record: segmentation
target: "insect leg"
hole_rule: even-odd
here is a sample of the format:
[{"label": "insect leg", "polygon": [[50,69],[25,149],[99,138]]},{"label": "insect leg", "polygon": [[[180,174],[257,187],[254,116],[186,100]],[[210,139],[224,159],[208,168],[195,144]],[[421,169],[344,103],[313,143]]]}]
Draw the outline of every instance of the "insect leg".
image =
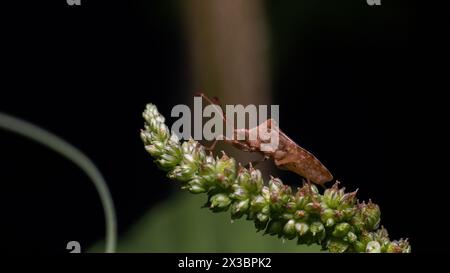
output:
[{"label": "insect leg", "polygon": [[[225,141],[227,140],[225,136],[221,135],[220,135],[216,137],[211,145],[208,147],[205,146],[205,148],[207,151],[211,151],[214,150],[215,147],[219,140],[223,140]],[[218,139],[219,138],[221,139]]]},{"label": "insect leg", "polygon": [[[304,178],[303,180],[305,185],[306,184],[308,185],[308,190],[311,195],[312,193],[312,185],[311,181],[307,178]],[[306,179],[306,183],[305,182]]]},{"label": "insect leg", "polygon": [[213,151],[218,141],[219,140],[215,139],[212,144],[208,147],[205,146],[205,149],[208,151]]},{"label": "insect leg", "polygon": [[[198,96],[202,98],[208,102],[209,104],[218,106],[221,110],[223,108],[220,104],[220,103],[217,97],[214,97],[213,101],[212,99],[211,99],[203,93],[201,92],[197,93],[196,92],[195,96]],[[221,111],[220,111],[222,119],[226,122],[226,115]]]},{"label": "insect leg", "polygon": [[252,166],[254,167],[255,166],[261,162],[265,161],[270,158],[267,156],[263,156],[262,159],[251,161],[246,165],[246,168],[250,168],[248,167]]}]

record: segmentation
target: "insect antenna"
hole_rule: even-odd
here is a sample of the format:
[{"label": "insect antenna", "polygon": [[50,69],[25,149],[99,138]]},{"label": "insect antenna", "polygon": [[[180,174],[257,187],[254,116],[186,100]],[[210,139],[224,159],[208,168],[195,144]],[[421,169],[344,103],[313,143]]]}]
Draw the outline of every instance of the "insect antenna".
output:
[{"label": "insect antenna", "polygon": [[225,122],[227,122],[226,117],[226,116],[222,110],[223,108],[220,104],[219,99],[216,97],[215,96],[213,100],[211,99],[203,93],[201,92],[199,92],[194,95],[202,98],[208,102],[210,104],[214,106],[224,121]]},{"label": "insect antenna", "polygon": [[[214,106],[216,110],[220,115],[225,123],[227,123],[226,116],[224,112],[222,111],[223,107],[221,106],[218,98],[216,97],[212,100],[202,92],[199,92],[194,95],[200,97],[205,100],[210,104]],[[217,136],[209,147],[205,147],[207,151],[213,151],[218,141]]]}]

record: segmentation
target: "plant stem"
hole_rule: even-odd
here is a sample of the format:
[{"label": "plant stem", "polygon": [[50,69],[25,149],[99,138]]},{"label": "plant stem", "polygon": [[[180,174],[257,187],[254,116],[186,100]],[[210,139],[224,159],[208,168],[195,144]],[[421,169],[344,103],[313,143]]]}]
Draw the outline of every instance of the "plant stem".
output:
[{"label": "plant stem", "polygon": [[141,131],[141,137],[145,145],[145,149],[153,156],[159,168],[168,172],[168,178],[181,182],[181,187],[195,194],[206,193],[208,197],[205,206],[214,212],[230,211],[232,220],[244,217],[253,221],[257,230],[284,239],[297,239],[298,244],[320,244],[324,250],[327,249],[331,252],[363,252],[378,253],[382,252],[399,253],[411,252],[408,240],[390,241],[387,230],[380,226],[380,208],[369,200],[367,204],[356,199],[356,192],[345,193],[345,188],[338,188],[338,182],[320,194],[316,186],[306,183],[294,193],[289,185],[284,185],[280,179],[271,177],[267,185],[263,181],[261,172],[253,167],[245,168],[224,153],[220,158],[212,155],[207,155],[204,147],[192,139],[181,143],[175,135],[171,135],[164,118],[153,104],[148,104],[143,114],[145,121],[145,129]]}]

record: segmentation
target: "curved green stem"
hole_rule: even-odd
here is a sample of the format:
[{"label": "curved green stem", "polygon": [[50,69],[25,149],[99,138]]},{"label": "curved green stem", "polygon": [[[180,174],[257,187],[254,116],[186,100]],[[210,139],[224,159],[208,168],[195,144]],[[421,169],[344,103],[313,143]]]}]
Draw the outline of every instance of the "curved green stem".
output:
[{"label": "curved green stem", "polygon": [[26,137],[39,143],[51,149],[65,157],[76,165],[85,172],[92,181],[100,197],[104,211],[106,224],[106,241],[105,252],[110,253],[115,252],[117,239],[117,227],[114,207],[110,192],[102,175],[95,165],[88,157],[75,147],[57,136],[35,125],[28,122],[0,112],[0,128],[7,130]]}]

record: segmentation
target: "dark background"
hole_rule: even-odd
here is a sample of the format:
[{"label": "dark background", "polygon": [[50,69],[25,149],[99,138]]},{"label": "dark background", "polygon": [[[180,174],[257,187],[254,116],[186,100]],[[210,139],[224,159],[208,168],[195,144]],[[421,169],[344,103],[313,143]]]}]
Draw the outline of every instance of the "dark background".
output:
[{"label": "dark background", "polygon": [[[106,178],[115,202],[120,233],[128,229],[145,211],[178,189],[167,183],[164,173],[157,170],[144,150],[138,134],[142,124],[141,113],[146,103],[154,102],[167,117],[173,105],[181,103],[182,93],[193,93],[186,70],[187,52],[177,1],[83,1],[80,7],[71,7],[62,1],[11,1],[1,5],[1,75],[0,110],[35,123],[62,137],[82,150],[95,162]],[[414,251],[436,251],[440,248],[424,234],[424,226],[431,209],[423,206],[432,195],[423,194],[425,186],[421,184],[421,158],[417,156],[415,134],[418,111],[411,92],[417,85],[416,56],[410,41],[411,21],[415,15],[405,1],[383,1],[381,7],[370,7],[362,0],[339,3],[335,1],[317,1],[306,11],[295,1],[266,1],[265,9],[272,39],[271,57],[272,87],[275,104],[279,104],[281,125],[287,134],[318,156],[349,190],[359,189],[359,198],[365,200],[371,198],[381,207],[383,224],[393,238],[409,237]],[[65,244],[72,238],[80,238],[81,245],[89,245],[102,238],[104,230],[103,215],[98,197],[88,179],[75,166],[56,154],[23,138],[1,130],[0,135],[0,159],[2,250],[9,252],[65,252]],[[296,176],[279,172],[285,182]],[[310,19],[307,24],[297,19],[305,16]],[[213,96],[214,90],[202,90]]]}]

